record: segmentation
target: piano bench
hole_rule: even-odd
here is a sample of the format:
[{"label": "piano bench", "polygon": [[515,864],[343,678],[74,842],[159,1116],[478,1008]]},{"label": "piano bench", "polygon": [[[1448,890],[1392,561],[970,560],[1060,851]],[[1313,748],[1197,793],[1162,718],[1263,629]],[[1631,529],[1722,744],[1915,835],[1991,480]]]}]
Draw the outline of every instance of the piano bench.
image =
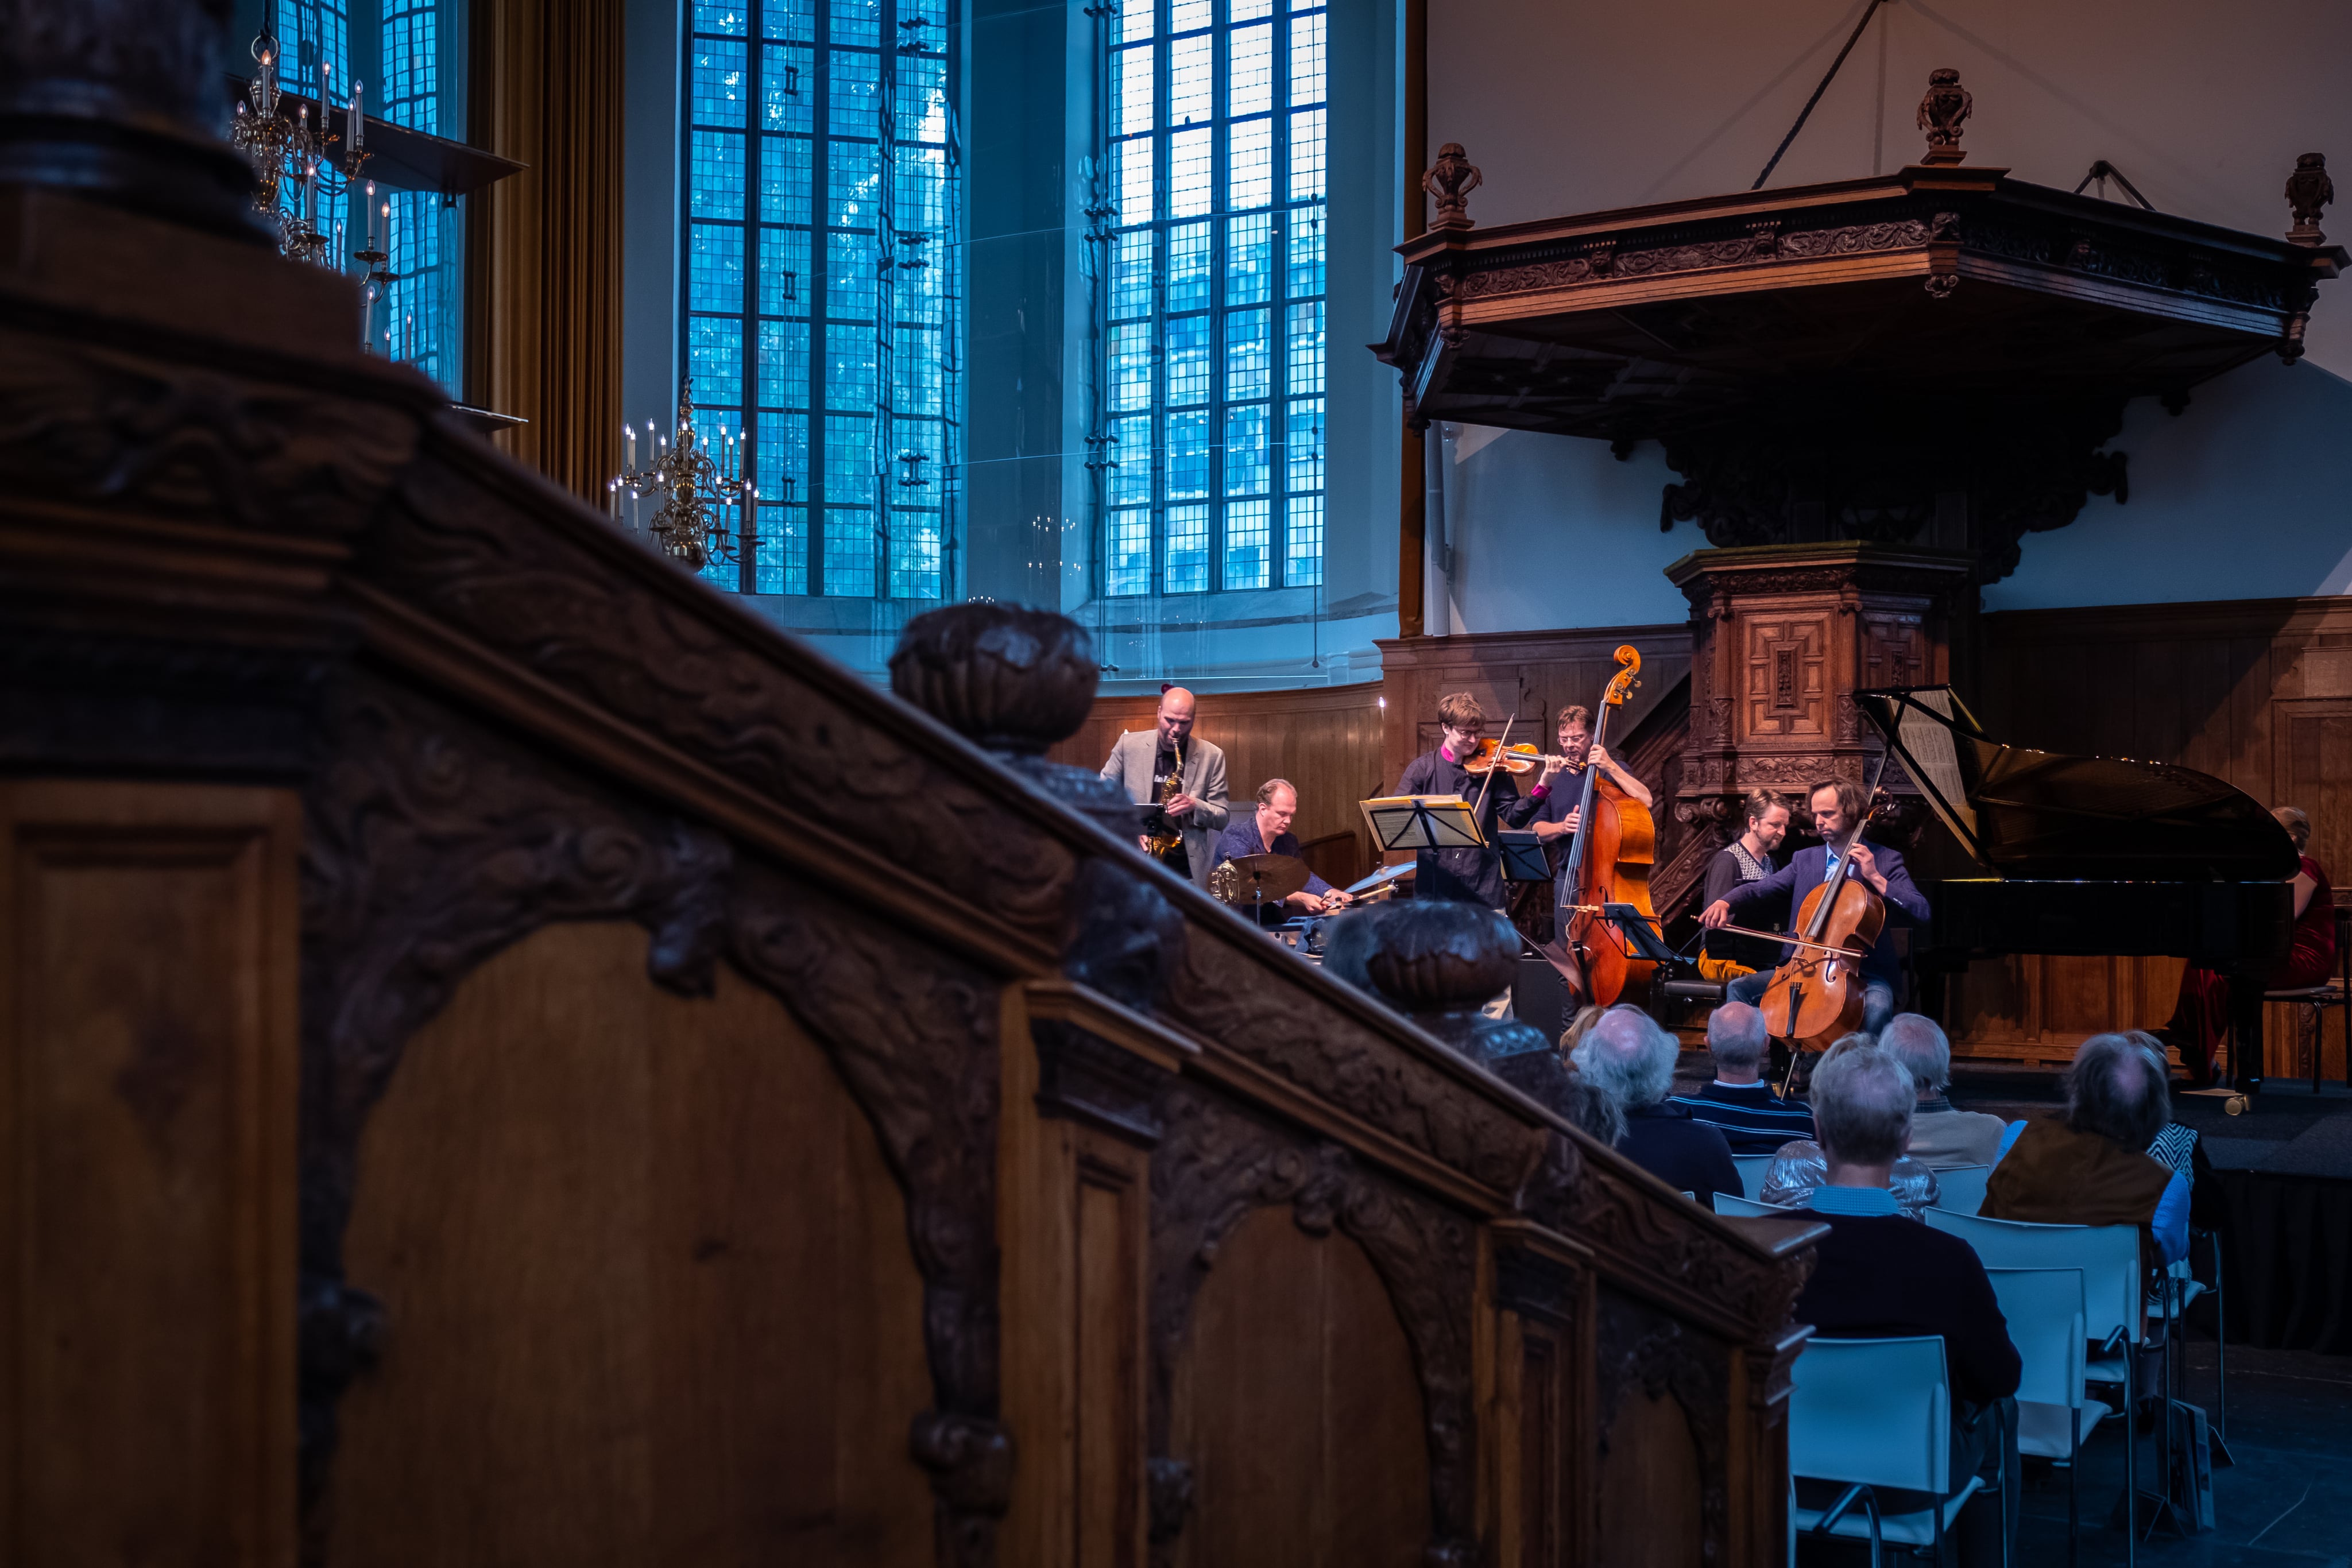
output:
[{"label": "piano bench", "polygon": [[1661,980],[1653,986],[1651,1009],[1654,1019],[1663,1027],[1672,1029],[1679,1017],[1687,1016],[1691,1009],[1709,1010],[1722,1003],[1726,988],[1724,982],[1702,980],[1691,975]]},{"label": "piano bench", "polygon": [[2263,993],[2263,1001],[2285,1003],[2297,1007],[2297,1036],[2298,1056],[2307,1044],[2311,1063],[2311,1088],[2314,1094],[2319,1093],[2324,1053],[2324,1016],[2329,1007],[2343,1009],[2346,1027],[2346,1085],[2352,1088],[2352,986],[2340,979],[2309,987],[2267,990]]}]

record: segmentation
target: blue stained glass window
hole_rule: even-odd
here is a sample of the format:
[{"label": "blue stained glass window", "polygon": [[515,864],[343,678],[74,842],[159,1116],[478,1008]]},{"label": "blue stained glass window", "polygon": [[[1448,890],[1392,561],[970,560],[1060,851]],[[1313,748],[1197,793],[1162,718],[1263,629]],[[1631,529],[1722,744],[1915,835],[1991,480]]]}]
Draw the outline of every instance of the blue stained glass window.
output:
[{"label": "blue stained glass window", "polygon": [[[414,365],[456,393],[461,382],[463,216],[433,192],[353,189],[340,168],[346,106],[355,86],[362,86],[365,114],[436,136],[457,133],[446,113],[462,100],[461,61],[444,58],[443,15],[437,0],[387,0],[359,14],[361,26],[375,28],[381,68],[376,79],[360,85],[352,77],[353,14],[347,0],[268,0],[262,14],[278,48],[273,61],[281,89],[326,107],[326,130],[337,140],[318,172],[315,216],[317,226],[328,238],[331,262],[356,278],[353,252],[381,248],[393,279],[373,308],[367,332],[369,349]],[[309,199],[299,177],[280,186],[288,211],[302,213]],[[235,69],[252,70],[240,37]]]},{"label": "blue stained glass window", "polygon": [[[1107,480],[1102,591],[1116,596],[1312,585],[1321,582],[1324,528],[1326,7],[1314,0],[1118,0],[1105,69],[1110,105],[1104,163],[1113,211],[1105,265],[1104,432],[1117,465]],[[1136,443],[1156,429],[1159,460],[1141,464]]]},{"label": "blue stained glass window", "polygon": [[[691,0],[686,63],[688,220],[680,235],[687,368],[707,427],[748,432],[746,478],[760,490],[754,537],[741,560],[713,568],[713,580],[740,591],[937,599],[953,591],[954,549],[961,537],[963,434],[961,164],[953,91],[961,69],[955,10],[937,0]],[[1139,338],[1146,409],[1155,342]],[[1149,481],[1150,442],[1139,439],[1138,460]]]},{"label": "blue stained glass window", "polygon": [[1171,507],[1168,511],[1166,591],[1172,593],[1203,592],[1208,589],[1209,522],[1210,507],[1204,504]]},{"label": "blue stained glass window", "polygon": [[1202,309],[1209,306],[1212,268],[1209,224],[1194,223],[1174,226],[1170,235],[1171,261],[1165,309],[1173,314]]}]

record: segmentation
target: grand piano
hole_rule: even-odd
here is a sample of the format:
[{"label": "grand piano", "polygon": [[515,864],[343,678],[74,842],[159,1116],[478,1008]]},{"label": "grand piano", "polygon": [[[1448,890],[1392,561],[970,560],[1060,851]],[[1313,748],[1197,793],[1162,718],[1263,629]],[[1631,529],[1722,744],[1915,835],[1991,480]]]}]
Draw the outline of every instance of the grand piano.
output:
[{"label": "grand piano", "polygon": [[2031,750],[1990,739],[1950,687],[1858,690],[1853,696],[1937,817],[1988,875],[1944,880],[1927,889],[1934,914],[1928,931],[1914,943],[1915,964],[1928,968],[1961,968],[1971,958],[2005,955],[2176,956],[2231,977],[2230,1076],[2242,1092],[2259,1088],[2263,979],[2288,952],[2293,919],[2291,884],[2299,859],[2286,832],[2260,802],[2220,779],[2177,766]]}]

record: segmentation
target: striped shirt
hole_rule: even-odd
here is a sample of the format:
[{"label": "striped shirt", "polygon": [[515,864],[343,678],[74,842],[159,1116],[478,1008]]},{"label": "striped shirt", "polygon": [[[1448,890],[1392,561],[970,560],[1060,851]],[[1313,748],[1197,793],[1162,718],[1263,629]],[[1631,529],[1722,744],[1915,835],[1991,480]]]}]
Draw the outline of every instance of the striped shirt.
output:
[{"label": "striped shirt", "polygon": [[1783,1101],[1765,1083],[1729,1085],[1718,1081],[1707,1083],[1696,1095],[1677,1096],[1671,1102],[1696,1120],[1715,1126],[1722,1132],[1735,1155],[1770,1154],[1788,1142],[1813,1137],[1814,1129],[1811,1110],[1801,1102]]}]

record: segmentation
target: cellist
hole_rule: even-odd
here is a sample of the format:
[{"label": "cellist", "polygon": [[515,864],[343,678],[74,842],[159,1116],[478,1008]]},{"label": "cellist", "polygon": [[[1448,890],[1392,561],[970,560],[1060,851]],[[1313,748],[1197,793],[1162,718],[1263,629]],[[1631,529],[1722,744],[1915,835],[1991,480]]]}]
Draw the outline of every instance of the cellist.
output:
[{"label": "cellist", "polygon": [[[1721,926],[1743,912],[1760,908],[1801,908],[1806,896],[1838,873],[1837,851],[1866,810],[1862,789],[1848,780],[1830,779],[1814,784],[1808,801],[1822,844],[1799,850],[1786,867],[1758,881],[1748,883],[1705,907],[1700,923],[1710,929]],[[1930,906],[1910,876],[1900,852],[1891,847],[1869,845],[1856,838],[1850,847],[1853,876],[1873,890],[1890,909],[1913,923],[1925,924],[1930,919]],[[1865,988],[1862,1030],[1874,1035],[1892,1015],[1899,967],[1890,919],[1861,967]],[[1756,1005],[1772,982],[1772,971],[1760,971],[1733,979],[1727,988],[1726,999]],[[1785,964],[1796,950],[1784,946],[1780,958]]]}]

